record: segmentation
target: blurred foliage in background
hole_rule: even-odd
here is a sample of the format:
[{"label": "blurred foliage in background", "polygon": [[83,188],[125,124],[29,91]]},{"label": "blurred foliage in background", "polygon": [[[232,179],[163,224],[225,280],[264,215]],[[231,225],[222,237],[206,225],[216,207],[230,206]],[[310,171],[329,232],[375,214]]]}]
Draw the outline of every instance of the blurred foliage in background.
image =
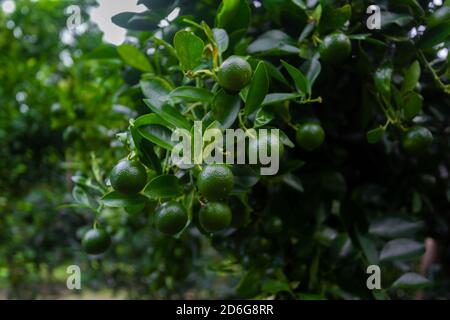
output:
[{"label": "blurred foliage in background", "polygon": [[[450,47],[450,1],[437,8],[428,1],[377,1],[383,13],[381,30],[366,29],[368,1],[309,0],[266,0],[262,1],[226,0],[219,6],[214,0],[182,1],[139,0],[151,10],[140,13],[122,13],[112,18],[116,24],[129,30],[125,45],[116,47],[102,43],[100,32],[86,14],[96,1],[69,1],[82,7],[84,25],[74,34],[65,29],[68,1],[18,1],[12,14],[0,13],[0,286],[10,298],[35,298],[70,294],[65,287],[65,266],[76,264],[81,266],[83,290],[109,289],[132,298],[207,298],[354,299],[413,298],[420,288],[425,298],[449,298],[449,205],[450,199],[449,160],[449,59],[442,50]],[[154,202],[131,203],[126,199],[116,199],[114,204],[99,200],[109,189],[107,176],[115,163],[127,154],[129,120],[152,112],[142,100],[161,92],[161,79],[174,87],[200,85],[183,74],[179,64],[185,62],[172,46],[176,32],[188,28],[213,49],[207,26],[221,28],[229,41],[220,53],[225,58],[234,54],[248,56],[253,68],[263,60],[270,76],[269,92],[289,94],[257,109],[259,124],[282,129],[290,146],[295,139],[294,125],[310,118],[321,123],[326,133],[326,142],[319,150],[309,153],[295,146],[287,151],[284,171],[274,177],[261,177],[248,170],[240,175],[247,183],[244,193],[250,222],[241,228],[230,228],[209,238],[195,228],[195,221],[178,237],[163,236],[153,227]],[[350,37],[352,44],[352,58],[335,65],[324,62],[318,50],[322,38],[338,29]],[[110,249],[98,258],[82,253],[79,240],[95,219],[106,228],[114,240]],[[401,147],[403,128],[420,124],[434,133],[432,148],[420,156],[407,155]],[[425,237],[433,237],[439,244],[439,261],[420,276],[419,260],[423,255]],[[372,263],[382,266],[382,290],[369,291],[366,287],[366,267]],[[163,163],[164,150],[146,139],[147,147],[155,150]],[[205,79],[204,87],[216,94],[218,89]],[[182,107],[188,107],[193,97],[185,97]],[[142,152],[142,146],[132,146],[133,151]],[[303,88],[311,94],[303,100]]]}]

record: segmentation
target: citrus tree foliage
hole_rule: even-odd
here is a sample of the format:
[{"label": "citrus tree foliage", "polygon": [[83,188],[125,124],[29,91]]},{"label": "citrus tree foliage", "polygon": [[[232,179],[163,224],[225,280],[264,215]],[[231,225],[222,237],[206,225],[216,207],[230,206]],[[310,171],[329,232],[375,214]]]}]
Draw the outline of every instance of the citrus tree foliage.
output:
[{"label": "citrus tree foliage", "polygon": [[[109,288],[136,298],[220,297],[297,299],[348,298],[380,299],[413,297],[419,288],[431,298],[448,297],[448,276],[444,273],[448,260],[449,158],[449,60],[442,49],[450,46],[449,0],[439,7],[422,0],[379,1],[381,29],[368,30],[366,23],[370,1],[296,0],[269,0],[179,1],[138,0],[150,10],[141,13],[123,12],[111,18],[114,23],[128,30],[127,42],[117,47],[101,44],[100,35],[92,24],[71,43],[61,42],[60,33],[66,24],[63,1],[16,1],[17,10],[10,16],[0,13],[1,86],[0,109],[0,280],[6,281],[12,297],[30,297],[43,289],[30,283],[52,280],[55,268],[75,264],[81,265],[84,289]],[[171,133],[180,128],[193,132],[194,121],[201,121],[203,128],[280,129],[280,141],[272,141],[282,155],[279,172],[273,176],[260,175],[260,165],[229,165],[218,169],[226,179],[215,180],[213,169],[200,165],[181,170],[170,161]],[[418,267],[426,236],[438,239],[442,248],[440,256],[444,269],[420,276]],[[380,265],[382,290],[367,290],[368,265]],[[231,58],[242,72],[226,72]],[[120,167],[130,168],[132,186]],[[94,3],[82,2],[82,13]],[[63,56],[69,56],[74,64],[64,64]],[[221,184],[222,194],[213,189]],[[169,211],[175,219],[165,219]]]},{"label": "citrus tree foliage", "polygon": [[[450,44],[449,1],[441,7],[430,6],[428,1],[378,1],[381,12],[381,29],[369,30],[366,25],[368,1],[336,1],[268,0],[253,3],[243,0],[223,0],[218,7],[214,1],[175,1],[171,6],[167,1],[138,1],[150,10],[139,14],[125,12],[112,17],[113,22],[129,31],[129,41],[117,48],[117,54],[129,68],[125,80],[128,86],[118,94],[133,97],[133,107],[141,113],[139,117],[130,119],[128,130],[118,136],[123,145],[122,157],[138,161],[147,168],[147,183],[140,193],[116,192],[108,183],[109,168],[103,168],[104,193],[98,196],[92,217],[96,227],[108,229],[113,240],[110,250],[98,258],[100,262],[127,257],[134,262],[135,276],[146,284],[149,295],[180,293],[183,287],[203,288],[202,282],[191,275],[215,270],[216,278],[228,274],[229,281],[237,281],[230,296],[245,298],[274,296],[278,298],[365,298],[386,299],[413,295],[416,288],[438,287],[439,274],[432,274],[434,282],[418,274],[418,260],[424,253],[424,238],[428,235],[447,243],[448,179],[449,60],[436,52]],[[203,128],[242,128],[278,128],[284,152],[279,172],[274,176],[262,176],[257,165],[230,165],[235,180],[230,195],[219,201],[232,209],[232,222],[219,232],[207,232],[202,221],[202,210],[211,203],[198,181],[205,165],[181,170],[169,160],[174,144],[169,135],[179,127],[192,131],[194,121],[202,121]],[[175,236],[163,235],[158,227],[162,210],[175,205],[186,209],[188,222]],[[239,85],[240,78],[224,79],[224,63],[230,56],[239,56],[251,66],[251,78]],[[124,210],[139,223],[126,229],[112,225],[102,217],[107,207]],[[380,265],[382,290],[367,290],[368,265]],[[440,296],[438,290],[430,290],[430,297]],[[209,244],[215,249],[211,256]]]}]

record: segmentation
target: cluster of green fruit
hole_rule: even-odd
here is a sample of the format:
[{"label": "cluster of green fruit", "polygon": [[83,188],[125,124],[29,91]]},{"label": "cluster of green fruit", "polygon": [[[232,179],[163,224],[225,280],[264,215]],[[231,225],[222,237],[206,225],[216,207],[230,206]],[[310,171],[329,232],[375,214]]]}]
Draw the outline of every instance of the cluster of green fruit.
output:
[{"label": "cluster of green fruit", "polygon": [[[226,201],[232,190],[234,183],[234,177],[230,168],[222,164],[206,165],[197,176],[197,190],[206,201],[201,207],[198,213],[198,221],[203,232],[212,233],[222,230],[230,225],[233,219],[232,211]],[[139,161],[126,159],[119,162],[112,170],[110,180],[113,189],[123,194],[137,194],[144,188],[147,182],[147,173],[145,168]],[[237,93],[249,84],[253,73],[251,65],[242,57],[236,56],[231,56],[222,63],[216,74],[219,85],[230,93]],[[184,205],[178,201],[170,200],[159,205],[155,211],[155,225],[160,232],[167,235],[174,235],[179,233],[185,228],[188,221],[188,214]],[[351,41],[344,33],[332,33],[324,38],[320,45],[321,59],[330,64],[337,64],[348,58],[351,53]],[[296,141],[301,148],[307,151],[312,151],[320,147],[325,139],[325,132],[320,124],[313,122],[308,122],[297,126]],[[433,138],[431,132],[423,127],[417,126],[408,130],[404,136],[402,144],[405,151],[417,153],[422,151],[430,145]],[[109,235],[105,231],[94,226],[94,228],[86,232],[82,240],[82,246],[88,254],[100,254],[108,248],[111,242]],[[257,153],[259,149],[270,150],[278,149],[280,158],[284,156],[284,144],[278,139],[266,138],[268,139],[251,139],[249,145],[249,152]]]},{"label": "cluster of green fruit", "polygon": [[[337,64],[346,60],[351,54],[352,48],[350,39],[344,34],[340,32],[335,32],[324,37],[319,48],[321,59],[325,62],[331,64]],[[432,134],[427,128],[420,126],[415,126],[405,131],[402,140],[402,147],[407,153],[414,154],[419,154],[425,151],[432,144],[433,138]],[[299,129],[297,132],[297,140],[300,146],[307,150],[311,150],[322,144],[324,137],[323,129],[319,126],[314,124],[307,124]],[[441,14],[446,14],[449,9],[444,7]]]},{"label": "cluster of green fruit", "polygon": [[[220,164],[206,165],[197,177],[197,186],[199,193],[208,201],[200,208],[198,215],[200,224],[204,231],[211,233],[219,231],[229,226],[232,219],[231,209],[224,200],[229,196],[234,184],[234,176],[232,172],[226,165]],[[147,173],[145,168],[139,161],[124,159],[117,164],[113,169],[110,176],[110,180],[112,188],[120,193],[129,194],[134,194],[138,193],[143,189],[147,182]],[[170,200],[159,205],[155,211],[155,224],[157,229],[162,233],[168,235],[174,235],[182,231],[185,227],[188,221],[188,216],[187,211],[184,205],[174,200]],[[94,228],[86,232],[82,240],[82,245],[85,251],[89,254],[100,254],[107,250],[111,243],[111,240],[107,232],[94,226]]]},{"label": "cluster of green fruit", "polygon": [[[228,204],[224,201],[229,196],[234,184],[234,177],[232,172],[226,165],[220,164],[206,165],[197,177],[197,187],[199,192],[207,201],[198,212],[198,219],[202,230],[210,233],[219,231],[229,226],[232,221],[232,213]],[[113,169],[110,176],[110,183],[114,190],[126,194],[137,194],[144,188],[147,182],[147,173],[145,168],[139,161],[126,159],[119,162]],[[250,65],[244,58],[237,56],[232,56],[222,63],[217,73],[218,83],[226,90],[234,93],[239,91],[248,84],[252,76],[252,69]],[[185,206],[173,199],[158,206],[155,211],[155,224],[157,229],[165,235],[174,235],[182,231],[186,225],[189,218]],[[317,123],[305,123],[298,127],[296,138],[300,146],[307,151],[311,151],[321,146],[325,137],[324,129]],[[90,254],[101,254],[111,245],[111,240],[107,232],[94,226],[94,228],[86,232],[82,240],[82,245],[85,251]],[[249,153],[257,154],[259,149],[270,150],[278,149],[280,158],[284,155],[284,147],[280,139],[273,139],[270,135],[265,139],[251,139],[248,147]]]},{"label": "cluster of green fruit", "polygon": [[[231,56],[222,63],[217,73],[218,82],[221,87],[231,92],[238,92],[248,84],[251,79],[252,73],[252,69],[250,65],[244,58],[237,56]],[[337,33],[326,37],[323,42],[320,50],[324,55],[328,61],[340,62],[350,54],[351,48],[350,40],[343,34]],[[296,135],[296,139],[300,147],[308,151],[316,149],[322,145],[325,138],[325,133],[320,124],[308,122],[299,126]],[[279,148],[280,157],[282,157],[284,150],[283,144],[278,141],[263,141],[256,139],[252,139],[249,148],[250,151],[256,151],[258,147],[263,148],[262,143],[267,143],[271,144],[270,148],[265,150],[275,150],[272,148]]]}]

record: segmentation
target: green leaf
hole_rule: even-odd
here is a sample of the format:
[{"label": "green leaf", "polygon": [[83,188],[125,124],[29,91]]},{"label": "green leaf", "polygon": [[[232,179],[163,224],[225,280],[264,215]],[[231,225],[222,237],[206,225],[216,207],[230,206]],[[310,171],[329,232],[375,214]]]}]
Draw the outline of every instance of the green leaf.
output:
[{"label": "green leaf", "polygon": [[372,265],[376,265],[379,263],[378,254],[373,239],[366,234],[361,234],[357,228],[356,230],[356,235],[358,239],[359,245],[360,245],[365,257],[366,257],[368,263]]},{"label": "green leaf", "polygon": [[251,11],[248,2],[245,0],[223,0],[220,5],[217,12],[216,17],[215,26],[226,30],[230,34],[234,32],[242,29],[247,30],[250,23]]},{"label": "green leaf", "polygon": [[450,21],[446,22],[426,29],[423,35],[417,44],[418,47],[423,49],[430,48],[440,43],[444,42],[450,38]]},{"label": "green leaf", "polygon": [[347,21],[350,20],[352,12],[350,3],[339,8],[335,9],[330,6],[324,7],[323,13],[321,18],[321,22],[319,25],[319,29],[321,33],[325,33],[331,31],[342,28]]},{"label": "green leaf", "polygon": [[181,112],[177,109],[167,104],[161,104],[155,103],[154,99],[143,99],[144,103],[154,112],[159,115],[162,119],[176,128],[182,128],[188,130],[191,128],[191,124]]},{"label": "green leaf", "polygon": [[147,125],[155,124],[157,125],[168,126],[168,123],[156,113],[149,113],[151,114],[146,114],[139,117],[133,121],[132,120],[132,125],[136,127],[139,127]]},{"label": "green leaf", "polygon": [[180,196],[183,190],[179,180],[176,176],[172,175],[162,175],[152,179],[147,185],[144,189],[143,194],[148,197],[152,199],[170,198],[174,198]]},{"label": "green leaf", "polygon": [[318,4],[315,8],[311,14],[311,16],[315,22],[319,24],[321,20],[323,9],[322,5],[320,4]]},{"label": "green leaf", "polygon": [[374,78],[375,87],[380,94],[384,100],[386,104],[390,105],[391,85],[391,80],[393,71],[391,66],[384,64],[375,71]]},{"label": "green leaf", "polygon": [[410,239],[400,239],[392,240],[385,245],[382,250],[380,254],[380,260],[385,262],[386,261],[407,261],[415,259],[421,257],[425,251],[424,244]]},{"label": "green leaf", "polygon": [[248,299],[254,297],[260,292],[261,284],[261,275],[259,269],[253,270],[246,272],[237,285],[236,292],[240,298]]},{"label": "green leaf", "polygon": [[176,143],[171,140],[172,132],[164,126],[158,125],[146,125],[141,127],[137,128],[138,133],[144,138],[165,149],[171,151]]},{"label": "green leaf", "polygon": [[428,19],[428,27],[432,27],[445,22],[450,21],[450,4],[444,4],[444,5],[434,11],[430,17]]},{"label": "green leaf", "polygon": [[404,99],[404,103],[402,107],[403,115],[404,119],[408,120],[412,120],[413,118],[419,114],[422,109],[423,103],[423,97],[415,92],[410,92]]},{"label": "green leaf", "polygon": [[211,114],[214,119],[221,123],[223,129],[226,129],[232,126],[236,119],[240,110],[241,102],[239,95],[235,94],[230,94],[225,91],[221,89],[216,94],[213,99],[211,107]]},{"label": "green leaf", "polygon": [[286,133],[280,129],[279,132],[279,138],[281,142],[285,145],[290,148],[294,148],[295,147],[294,143],[290,140]]},{"label": "green leaf", "polygon": [[415,18],[408,14],[402,14],[382,11],[381,14],[381,29],[383,29],[388,26],[392,24],[395,24],[401,27],[405,26],[415,19]]},{"label": "green leaf", "polygon": [[183,30],[176,32],[174,39],[174,45],[181,67],[185,71],[193,70],[200,65],[203,52],[204,48],[204,44],[203,40],[191,32]]},{"label": "green leaf", "polygon": [[278,55],[282,55],[299,54],[300,51],[298,47],[293,45],[293,42],[289,35],[279,30],[271,30],[264,33],[248,46],[247,51],[251,54]]},{"label": "green leaf", "polygon": [[79,186],[75,186],[72,191],[72,196],[75,201],[80,204],[87,205],[85,206],[90,206],[89,198],[88,197],[85,191]]},{"label": "green leaf", "polygon": [[369,33],[365,33],[363,34],[354,34],[348,35],[348,38],[352,40],[364,40],[371,36],[371,34]]},{"label": "green leaf", "polygon": [[283,182],[290,187],[297,191],[301,193],[304,192],[304,188],[299,177],[290,173],[283,175]]},{"label": "green leaf", "polygon": [[267,95],[262,103],[262,106],[266,106],[269,105],[279,103],[290,100],[294,100],[302,96],[302,94],[298,93],[272,93]]},{"label": "green leaf", "polygon": [[273,120],[274,116],[273,112],[270,112],[265,109],[267,108],[260,108],[256,114],[254,122],[254,128],[257,128],[265,126]]},{"label": "green leaf", "polygon": [[265,63],[266,68],[270,77],[289,87],[291,86],[291,85],[284,76],[278,69],[277,67],[276,67],[271,63],[267,61],[264,61]]},{"label": "green leaf", "polygon": [[312,91],[312,86],[313,86],[321,71],[321,65],[318,59],[313,59],[308,62],[308,65],[306,77],[308,81],[307,91],[310,95]]},{"label": "green leaf", "polygon": [[311,20],[313,21],[309,21],[302,31],[298,39],[298,41],[299,43],[304,41],[304,40],[308,38],[315,29],[317,23],[315,22],[317,21]]},{"label": "green leaf", "polygon": [[391,288],[400,289],[420,289],[428,287],[431,285],[431,282],[426,278],[421,275],[417,274],[417,273],[410,272],[405,274],[404,274],[395,281],[391,286]]},{"label": "green leaf", "polygon": [[104,44],[99,46],[92,51],[87,53],[82,56],[82,59],[89,60],[103,60],[120,59],[120,56],[116,47],[112,45],[111,45]]},{"label": "green leaf", "polygon": [[[157,173],[161,173],[162,170],[160,161],[155,152],[154,148],[154,144],[147,140],[142,137],[135,126],[131,125],[130,128],[130,132],[138,155],[140,160],[148,167],[153,168]],[[153,115],[159,117],[155,114],[151,114]]]},{"label": "green leaf", "polygon": [[130,30],[139,31],[146,31],[153,30],[157,29],[160,22],[165,16],[165,13],[158,11],[146,11],[141,13],[129,12],[123,12],[116,15],[111,18],[112,22],[120,27]]},{"label": "green leaf", "polygon": [[150,39],[152,39],[156,45],[160,45],[164,47],[169,54],[173,57],[177,59],[178,58],[177,55],[176,51],[173,46],[164,40],[154,36]]},{"label": "green leaf", "polygon": [[269,79],[265,65],[264,61],[260,61],[257,66],[254,73],[251,81],[249,87],[248,93],[246,97],[246,101],[244,111],[246,115],[250,115],[260,106],[269,90]]},{"label": "green leaf", "polygon": [[282,60],[281,62],[288,72],[294,81],[298,92],[301,93],[306,94],[304,93],[309,93],[308,88],[310,87],[309,82],[307,79],[300,70],[294,67],[286,62]]},{"label": "green leaf", "polygon": [[421,72],[420,65],[418,61],[414,61],[408,69],[405,74],[402,90],[403,93],[414,90],[414,89],[420,78]]},{"label": "green leaf", "polygon": [[154,72],[153,68],[146,56],[137,48],[129,44],[124,44],[117,47],[117,51],[125,63],[139,70],[146,72]]},{"label": "green leaf", "polygon": [[404,219],[396,217],[388,217],[377,220],[370,224],[369,233],[378,237],[392,239],[392,238],[401,237],[412,236],[423,228],[423,222],[419,221],[411,221]]},{"label": "green leaf", "polygon": [[181,86],[183,87],[178,87],[169,93],[169,97],[173,99],[174,98],[178,98],[184,101],[189,102],[201,102],[208,103],[212,100],[214,95],[209,90],[202,88],[193,87],[185,86]]},{"label": "green leaf", "polygon": [[397,0],[398,5],[399,4],[403,4],[411,7],[418,16],[422,16],[424,15],[424,11],[420,4],[416,1],[418,0]]},{"label": "green leaf", "polygon": [[220,54],[226,51],[229,45],[229,38],[227,33],[226,30],[219,28],[214,28],[212,29],[214,37],[214,38],[218,48]]},{"label": "green leaf", "polygon": [[385,128],[380,126],[380,127],[373,129],[368,132],[367,133],[367,139],[368,143],[373,144],[377,143],[382,140],[383,137],[385,133]]},{"label": "green leaf", "polygon": [[298,6],[300,9],[305,10],[307,9],[307,5],[306,5],[305,1],[301,0],[291,0],[291,2]]},{"label": "green leaf", "polygon": [[113,207],[126,207],[133,206],[138,204],[142,204],[146,202],[146,198],[140,194],[133,194],[131,195],[127,194],[123,194],[116,191],[112,191],[104,195],[101,199],[102,203],[106,206]]},{"label": "green leaf", "polygon": [[284,281],[273,279],[268,279],[263,283],[262,287],[262,291],[268,294],[274,295],[279,293],[282,292],[291,292],[291,289],[289,285],[290,284],[285,281]]},{"label": "green leaf", "polygon": [[139,84],[143,93],[145,97],[151,99],[155,101],[158,100],[161,105],[168,94],[172,89],[172,85],[165,79],[161,77],[155,76],[144,76],[142,80],[141,80]]}]

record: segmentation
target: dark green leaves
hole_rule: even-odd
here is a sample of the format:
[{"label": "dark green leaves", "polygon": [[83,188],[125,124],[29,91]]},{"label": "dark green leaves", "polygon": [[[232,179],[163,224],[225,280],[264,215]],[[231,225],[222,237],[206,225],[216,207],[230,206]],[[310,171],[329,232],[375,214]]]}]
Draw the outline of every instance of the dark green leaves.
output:
[{"label": "dark green leaves", "polygon": [[286,101],[290,100],[294,100],[302,96],[302,94],[300,93],[272,93],[267,95],[262,103],[262,107],[263,106],[280,103]]},{"label": "dark green leaves", "polygon": [[218,48],[219,52],[222,53],[226,51],[229,45],[229,38],[227,32],[223,29],[219,28],[215,28],[211,30],[213,31],[213,36]]},{"label": "dark green leaves", "polygon": [[286,69],[294,81],[298,92],[305,94],[306,93],[310,93],[309,87],[310,89],[310,87],[308,79],[306,78],[300,70],[296,68],[284,61],[281,61],[283,65]]},{"label": "dark green leaves", "polygon": [[449,39],[450,37],[450,21],[446,22],[426,29],[423,35],[417,44],[419,48],[425,49],[430,48],[436,45]]},{"label": "dark green leaves", "polygon": [[380,67],[375,71],[374,78],[375,87],[380,94],[381,96],[388,105],[390,104],[391,86],[391,80],[393,71],[391,66],[385,64]]},{"label": "dark green leaves", "polygon": [[171,124],[175,128],[181,128],[189,130],[191,126],[191,123],[183,115],[180,111],[173,107],[165,103],[161,104],[157,104],[153,102],[155,100],[149,99],[144,99],[144,103],[154,112],[160,116],[167,122]]},{"label": "dark green leaves", "polygon": [[245,0],[223,0],[220,5],[217,14],[215,23],[216,27],[225,29],[229,34],[239,30],[246,30],[250,23],[251,11],[248,2]]},{"label": "dark green leaves", "polygon": [[252,54],[275,55],[283,55],[298,54],[300,51],[297,46],[294,46],[291,38],[285,33],[279,30],[271,30],[264,33],[248,46],[247,51]]},{"label": "dark green leaves", "polygon": [[423,101],[423,97],[420,95],[414,92],[410,92],[404,99],[404,100],[402,108],[403,114],[403,118],[406,120],[411,120],[416,116],[419,114],[422,109]]},{"label": "dark green leaves", "polygon": [[414,61],[411,65],[407,70],[405,74],[402,90],[403,92],[412,91],[416,86],[420,78],[421,72],[420,65],[418,61]]},{"label": "dark green leaves", "polygon": [[150,63],[146,56],[137,48],[129,44],[123,44],[117,48],[118,53],[124,61],[124,62],[133,67],[139,70],[146,72],[153,72],[153,68]]},{"label": "dark green leaves", "polygon": [[293,3],[303,10],[305,10],[307,7],[306,2],[303,0],[291,0]]},{"label": "dark green leaves", "polygon": [[158,11],[152,12],[147,11],[147,12],[138,13],[130,12],[126,12],[120,13],[112,17],[111,19],[113,23],[121,27],[129,30],[142,31],[146,31],[150,30],[157,29],[160,22],[164,17],[165,15]]},{"label": "dark green leaves", "polygon": [[376,221],[371,224],[369,229],[369,233],[376,236],[384,238],[391,238],[400,237],[411,236],[418,232],[423,226],[422,222],[411,221],[396,217],[388,217]]},{"label": "dark green leaves", "polygon": [[396,239],[387,243],[383,248],[380,254],[380,261],[408,261],[413,259],[418,258],[425,252],[424,244],[410,239]]},{"label": "dark green leaves", "polygon": [[274,117],[274,115],[273,113],[266,110],[266,108],[261,107],[256,114],[254,122],[254,128],[257,128],[262,127],[266,125],[272,121]]},{"label": "dark green leaves", "polygon": [[416,273],[410,272],[405,274],[404,274],[400,277],[392,284],[391,288],[400,289],[419,289],[428,287],[432,284],[429,280],[422,276]]},{"label": "dark green leaves", "polygon": [[309,61],[308,60],[308,65],[306,77],[308,81],[307,86],[307,91],[310,95],[311,94],[313,85],[320,74],[321,70],[321,65],[318,59],[313,59]]},{"label": "dark green leaves", "polygon": [[373,129],[368,132],[367,133],[367,141],[372,144],[379,143],[377,142],[381,141],[385,133],[385,128],[383,127],[380,127]]},{"label": "dark green leaves", "polygon": [[138,132],[140,136],[163,148],[168,150],[172,150],[174,143],[171,139],[172,132],[166,126],[166,122],[161,117],[156,114],[149,114],[141,117],[136,120],[132,126]]},{"label": "dark green leaves", "polygon": [[253,75],[253,77],[250,83],[248,93],[246,99],[245,108],[244,110],[246,115],[253,113],[260,106],[264,99],[269,89],[269,79],[265,65],[263,61],[259,62]]},{"label": "dark green leaves", "polygon": [[342,7],[335,9],[330,6],[326,6],[322,13],[321,22],[319,25],[319,29],[321,33],[324,33],[338,29],[344,26],[345,22],[347,22],[351,17],[352,10],[351,9],[351,5],[347,4]]},{"label": "dark green leaves", "polygon": [[211,101],[213,97],[213,93],[212,93],[208,90],[202,88],[183,86],[182,87],[178,87],[174,89],[174,90],[170,92],[169,97],[172,99],[177,99],[177,98],[187,102],[203,102],[207,103]]},{"label": "dark green leaves", "polygon": [[174,39],[174,45],[181,67],[185,71],[193,70],[200,64],[203,52],[204,46],[204,41],[191,32],[183,30],[176,33]]},{"label": "dark green leaves", "polygon": [[152,75],[149,77],[144,77],[140,82],[140,86],[143,93],[146,98],[152,99],[153,103],[157,104],[161,104],[164,100],[168,93],[171,91],[172,87],[170,83],[165,79],[161,77],[157,77]]},{"label": "dark green leaves", "polygon": [[111,207],[132,207],[138,204],[144,204],[146,200],[147,199],[143,196],[139,194],[130,195],[126,194],[123,194],[116,191],[113,191],[106,194],[105,194],[101,200],[102,201],[104,205]]},{"label": "dark green leaves", "polygon": [[162,175],[157,177],[156,177],[149,182],[143,191],[144,195],[152,199],[173,198],[182,195],[182,188],[178,178],[172,175]]},{"label": "dark green leaves", "polygon": [[214,119],[221,123],[223,129],[227,129],[233,124],[237,117],[240,109],[241,99],[238,95],[229,94],[223,90],[219,90],[214,97],[211,107],[211,114]]}]

